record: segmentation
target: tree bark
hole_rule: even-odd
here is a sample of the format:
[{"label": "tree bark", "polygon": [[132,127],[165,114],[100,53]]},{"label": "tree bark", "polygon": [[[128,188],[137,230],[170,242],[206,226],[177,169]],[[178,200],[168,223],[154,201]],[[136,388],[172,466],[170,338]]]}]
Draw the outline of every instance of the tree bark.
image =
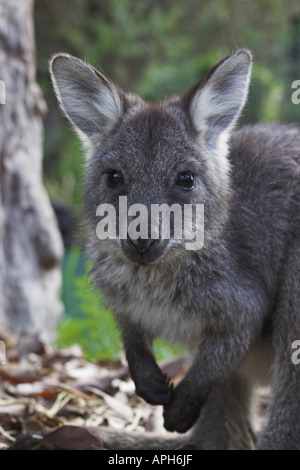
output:
[{"label": "tree bark", "polygon": [[63,309],[60,299],[61,277],[59,265],[63,254],[63,246],[53,211],[42,182],[42,163],[43,117],[47,107],[35,79],[35,50],[33,20],[33,0],[0,0],[0,78],[2,86],[0,100],[0,332],[3,324],[17,332],[32,335],[47,343],[53,341],[57,324]]}]

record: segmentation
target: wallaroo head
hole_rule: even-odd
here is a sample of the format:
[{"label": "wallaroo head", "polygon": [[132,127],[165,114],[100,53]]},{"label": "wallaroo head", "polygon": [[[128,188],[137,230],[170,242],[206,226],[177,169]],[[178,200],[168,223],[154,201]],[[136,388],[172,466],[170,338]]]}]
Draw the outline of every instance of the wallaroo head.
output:
[{"label": "wallaroo head", "polygon": [[217,237],[225,223],[230,194],[230,167],[227,157],[230,134],[245,104],[250,80],[252,59],[249,50],[241,49],[221,61],[198,83],[182,95],[177,95],[157,104],[149,104],[136,95],[125,93],[94,68],[80,60],[67,54],[58,54],[53,57],[50,65],[54,87],[62,109],[75,128],[84,145],[86,153],[85,207],[88,223],[99,243],[131,262],[147,265],[159,261],[164,256],[189,250],[200,250],[204,244]]}]

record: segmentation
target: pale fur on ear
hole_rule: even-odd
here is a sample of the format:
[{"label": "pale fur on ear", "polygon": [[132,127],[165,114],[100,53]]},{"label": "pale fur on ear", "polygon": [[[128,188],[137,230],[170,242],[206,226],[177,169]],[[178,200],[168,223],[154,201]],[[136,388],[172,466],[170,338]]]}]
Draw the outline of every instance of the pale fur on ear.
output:
[{"label": "pale fur on ear", "polygon": [[224,155],[228,153],[228,148],[227,144],[230,134],[246,102],[250,82],[252,61],[252,53],[246,49],[240,49],[216,65],[199,84],[198,86],[194,87],[192,98],[190,102],[190,114],[195,128],[199,135],[199,142],[210,150]]},{"label": "pale fur on ear", "polygon": [[50,71],[55,91],[62,110],[68,119],[71,121],[84,144],[91,144],[95,135],[100,141],[105,139],[113,130],[121,116],[123,111],[123,105],[120,93],[115,85],[113,84],[97,70],[85,62],[70,55],[64,53],[54,54],[50,62]]}]

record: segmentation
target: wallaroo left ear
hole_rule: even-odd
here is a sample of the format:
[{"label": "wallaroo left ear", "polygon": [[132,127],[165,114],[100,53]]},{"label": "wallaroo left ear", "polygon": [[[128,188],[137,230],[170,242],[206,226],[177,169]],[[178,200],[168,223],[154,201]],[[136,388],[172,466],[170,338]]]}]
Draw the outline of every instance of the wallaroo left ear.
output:
[{"label": "wallaroo left ear", "polygon": [[183,98],[184,102],[187,107],[193,123],[196,130],[199,134],[199,142],[211,150],[220,150],[220,148],[226,146],[230,133],[240,114],[246,102],[250,81],[252,62],[252,53],[246,49],[240,49],[217,64],[204,78],[204,79],[186,93]]},{"label": "wallaroo left ear", "polygon": [[109,135],[116,125],[122,114],[123,110],[123,105],[122,92],[111,82],[97,70],[85,62],[67,54],[61,53],[53,56],[50,62],[50,70],[53,83],[56,94],[63,112],[74,126],[80,137],[85,142],[89,142],[91,138],[95,135],[103,139]]}]

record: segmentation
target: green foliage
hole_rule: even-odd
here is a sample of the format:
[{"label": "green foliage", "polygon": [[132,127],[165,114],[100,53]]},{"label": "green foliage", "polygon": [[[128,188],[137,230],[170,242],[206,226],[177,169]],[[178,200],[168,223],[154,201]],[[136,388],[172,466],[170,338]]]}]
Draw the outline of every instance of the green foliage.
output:
[{"label": "green foliage", "polygon": [[110,311],[106,308],[100,295],[92,287],[88,276],[88,272],[91,267],[84,258],[79,248],[76,247],[71,249],[66,258],[64,263],[63,276],[63,298],[66,309],[66,314],[59,327],[57,343],[58,347],[66,347],[76,343],[82,347],[85,357],[89,359],[97,359],[101,358],[114,359],[118,358],[121,347],[121,343],[115,322]]},{"label": "green foliage", "polygon": [[172,345],[168,343],[160,338],[156,338],[154,341],[153,348],[156,359],[159,361],[172,357],[177,356],[183,353],[183,348],[180,346]]},{"label": "green foliage", "polygon": [[[83,155],[80,143],[69,126],[67,125],[63,135],[58,139],[60,143],[59,158],[55,161],[55,165],[49,163],[47,174],[45,178],[45,185],[51,199],[56,200],[63,201],[68,204],[78,206],[82,205],[82,194],[83,174],[84,170],[83,165],[84,164]],[[55,151],[55,143],[57,146],[55,130],[49,129],[49,135],[47,132],[45,139],[45,152],[51,154]]]}]

